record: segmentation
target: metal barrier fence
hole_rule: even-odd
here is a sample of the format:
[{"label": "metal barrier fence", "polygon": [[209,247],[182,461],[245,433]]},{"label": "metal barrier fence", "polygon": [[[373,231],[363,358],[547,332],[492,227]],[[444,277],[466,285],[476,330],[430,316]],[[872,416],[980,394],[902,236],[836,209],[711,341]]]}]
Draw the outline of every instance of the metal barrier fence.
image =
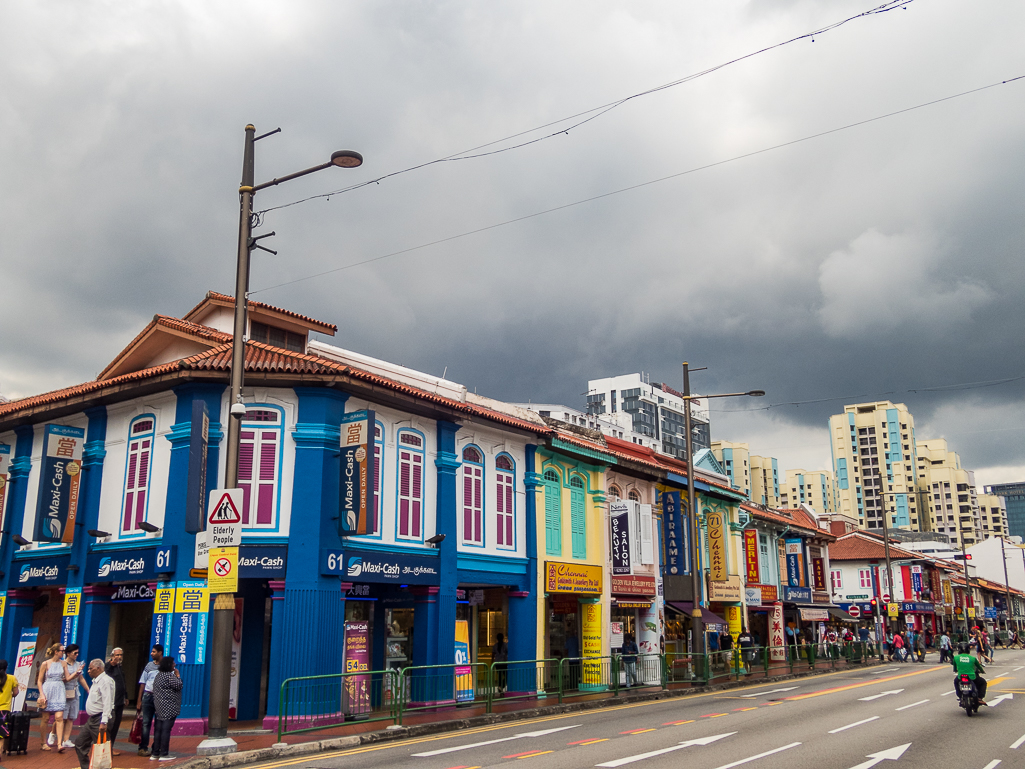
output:
[{"label": "metal barrier fence", "polygon": [[816,644],[742,648],[712,652],[706,655],[675,652],[659,654],[613,655],[609,656],[406,667],[401,669],[290,678],[283,682],[279,698],[278,741],[285,735],[335,728],[347,721],[391,720],[402,725],[404,715],[462,706],[482,708],[487,714],[510,705],[528,707],[528,703],[555,698],[559,704],[568,699],[598,695],[618,696],[623,689],[665,689],[732,680],[766,678],[802,670],[829,669],[864,664],[879,653],[873,644],[857,642],[844,644]]}]

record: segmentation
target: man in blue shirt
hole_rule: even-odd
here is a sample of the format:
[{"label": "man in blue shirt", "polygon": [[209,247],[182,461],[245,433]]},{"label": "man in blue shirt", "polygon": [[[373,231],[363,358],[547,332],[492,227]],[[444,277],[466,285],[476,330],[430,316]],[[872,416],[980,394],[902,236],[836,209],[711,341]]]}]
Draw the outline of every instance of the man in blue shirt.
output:
[{"label": "man in blue shirt", "polygon": [[141,739],[138,752],[139,756],[150,756],[149,744],[150,730],[156,716],[153,694],[153,685],[158,672],[158,664],[163,656],[164,650],[163,645],[157,644],[151,648],[151,659],[145,667],[140,677],[137,701],[137,709],[142,715],[142,728]]}]

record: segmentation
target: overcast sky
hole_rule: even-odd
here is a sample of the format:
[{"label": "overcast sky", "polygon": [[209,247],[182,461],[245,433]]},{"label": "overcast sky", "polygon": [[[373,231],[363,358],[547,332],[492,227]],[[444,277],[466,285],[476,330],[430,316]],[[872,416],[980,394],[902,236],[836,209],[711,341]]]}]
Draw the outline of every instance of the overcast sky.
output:
[{"label": "overcast sky", "polygon": [[[1025,80],[1012,83],[312,280],[280,284],[779,145],[1024,74],[1025,2],[918,1],[758,55],[687,82],[632,100],[568,133],[499,154],[431,165],[356,190],[266,213],[262,229],[279,256],[256,252],[251,281],[254,298],[339,324],[340,346],[448,377],[492,397],[583,405],[587,379],[639,371],[679,387],[681,360],[709,368],[691,378],[696,391],[767,390],[767,398],[716,402],[712,438],[743,441],[787,467],[828,468],[826,420],[846,403],[889,398],[912,408],[919,438],[946,436],[981,484],[1025,479],[1025,381],[964,389],[949,387],[1024,376]],[[458,153],[669,83],[860,13],[884,0],[804,0],[612,2],[60,2],[6,0],[0,7],[0,233],[3,340],[0,344],[0,392],[14,398],[92,379],[156,312],[181,316],[210,289],[233,293],[242,142],[245,123],[283,132],[257,143],[258,182],[325,161],[334,149],[356,148],[367,160],[359,170],[332,169],[258,194],[257,209],[282,205]],[[579,118],[491,146],[501,149],[575,125]]]}]

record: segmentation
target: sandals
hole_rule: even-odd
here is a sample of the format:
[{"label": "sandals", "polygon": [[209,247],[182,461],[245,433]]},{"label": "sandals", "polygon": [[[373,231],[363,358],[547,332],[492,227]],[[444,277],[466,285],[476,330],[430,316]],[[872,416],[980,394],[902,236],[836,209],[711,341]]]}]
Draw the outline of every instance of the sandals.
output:
[{"label": "sandals", "polygon": [[46,751],[52,751],[51,747],[45,743],[41,745],[41,750]]}]

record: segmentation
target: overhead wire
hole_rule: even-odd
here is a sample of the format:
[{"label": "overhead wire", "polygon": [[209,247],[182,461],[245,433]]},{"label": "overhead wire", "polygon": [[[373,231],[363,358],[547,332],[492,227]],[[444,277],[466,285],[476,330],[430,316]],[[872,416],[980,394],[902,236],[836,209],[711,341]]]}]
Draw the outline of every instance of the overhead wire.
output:
[{"label": "overhead wire", "polygon": [[[887,12],[910,5],[915,0],[888,0],[879,5],[821,28],[757,50],[689,75],[529,129],[433,160],[422,162],[401,170],[392,172],[329,192],[308,196],[294,201],[254,212],[255,221],[262,224],[264,215],[270,212],[298,205],[315,199],[328,198],[379,183],[387,179],[441,163],[475,159],[503,153],[545,141],[563,135],[599,118],[627,102],[687,83],[753,57],[803,40],[815,38],[858,19]],[[584,118],[576,123],[539,137],[510,146],[484,152],[478,151],[558,125],[578,118]]]},{"label": "overhead wire", "polygon": [[362,266],[524,221],[639,189],[783,148],[938,104],[1024,79],[1025,74],[884,114],[749,152],[668,175],[517,217],[363,260],[251,291],[253,295]]}]

